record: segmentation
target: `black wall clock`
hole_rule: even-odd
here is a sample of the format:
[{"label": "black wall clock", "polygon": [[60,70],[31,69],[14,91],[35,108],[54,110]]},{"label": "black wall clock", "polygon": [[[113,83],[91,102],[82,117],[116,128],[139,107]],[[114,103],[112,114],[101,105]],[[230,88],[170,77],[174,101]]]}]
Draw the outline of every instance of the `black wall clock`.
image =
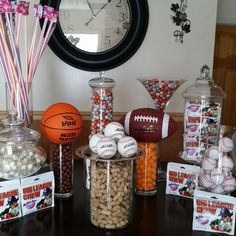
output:
[{"label": "black wall clock", "polygon": [[51,6],[55,8],[59,11],[59,20],[55,30],[49,42],[50,47],[58,57],[70,65],[83,70],[92,71],[101,71],[111,69],[120,65],[130,59],[141,45],[146,34],[149,18],[149,13],[147,0],[41,0],[41,4]]}]

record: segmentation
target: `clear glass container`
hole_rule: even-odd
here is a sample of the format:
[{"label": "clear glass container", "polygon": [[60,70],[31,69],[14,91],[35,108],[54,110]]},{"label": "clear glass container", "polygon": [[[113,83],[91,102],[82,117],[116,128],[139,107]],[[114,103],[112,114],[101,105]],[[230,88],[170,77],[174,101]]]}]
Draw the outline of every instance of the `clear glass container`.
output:
[{"label": "clear glass container", "polygon": [[157,172],[158,160],[158,146],[156,143],[152,143],[140,142],[138,144],[139,148],[143,149],[144,151],[143,155],[135,161],[135,191],[137,194],[144,195],[154,195],[157,191],[157,180],[158,176]]},{"label": "clear glass container", "polygon": [[141,156],[142,152],[139,149],[136,156],[125,158],[117,153],[116,156],[111,159],[102,159],[96,154],[91,151],[87,145],[76,150],[76,155],[82,158],[91,160],[91,176],[90,199],[90,220],[93,225],[103,229],[120,229],[126,227],[132,222],[133,204],[134,174],[134,160]]},{"label": "clear glass container", "polygon": [[50,169],[53,170],[54,174],[55,182],[55,197],[65,198],[70,197],[73,195],[73,169],[74,165],[73,147],[73,143],[63,144],[57,144],[51,143],[50,146]]},{"label": "clear glass container", "polygon": [[6,111],[9,112],[13,111],[18,113],[19,118],[24,120],[27,127],[30,127],[33,122],[33,92],[32,83],[30,82],[15,82],[13,86],[9,86],[9,84],[5,82],[6,94]]},{"label": "clear glass container", "polygon": [[[138,78],[138,81],[145,87],[152,99],[155,107],[158,111],[164,112],[170,100],[176,91],[186,80],[178,78],[158,77],[140,77],[142,78]],[[159,154],[158,159],[158,181],[165,181],[166,179],[166,172],[162,167],[161,163],[164,158],[161,158]],[[157,143],[157,151],[159,148],[159,143]],[[149,147],[148,142],[146,145],[142,144],[147,147]],[[149,152],[148,150],[145,152]]]},{"label": "clear glass container", "polygon": [[[91,112],[91,116],[90,135],[96,134],[99,133],[103,134],[105,126],[113,120],[113,91],[112,91],[115,86],[115,81],[111,78],[104,77],[104,72],[100,72],[100,76],[96,78],[94,78],[89,81],[89,85],[92,89],[92,94],[91,99],[92,105]],[[89,189],[90,187],[90,160],[86,159],[85,162],[85,168],[86,178],[85,176],[86,188]]]},{"label": "clear glass container", "polygon": [[226,95],[220,87],[214,84],[214,81],[209,77],[210,71],[209,66],[205,65],[201,68],[200,77],[196,79],[194,84],[185,90],[182,95],[185,99],[184,129],[183,140],[183,153],[181,153],[181,157],[185,160],[194,163],[200,163],[203,156],[207,147],[211,145],[217,144],[219,138],[220,132],[220,127],[222,108],[223,100]]},{"label": "clear glass container", "polygon": [[113,118],[113,95],[112,90],[114,86],[115,88],[115,82],[113,79],[104,77],[102,73],[101,73],[100,77],[94,78],[89,81],[89,85],[92,89],[92,93],[91,100],[92,104],[91,117],[91,134],[102,133],[103,133],[104,128],[107,124],[111,122]]},{"label": "clear glass container", "polygon": [[233,150],[233,140],[227,137],[221,137],[218,145],[214,145],[206,149],[206,151],[200,165],[201,169],[199,177],[199,186],[205,190],[211,192],[219,194],[229,194],[236,189],[235,166],[235,161],[232,157],[231,153]]},{"label": "clear glass container", "polygon": [[33,174],[39,170],[46,161],[46,154],[43,148],[38,145],[38,141],[40,137],[40,134],[34,130],[27,128],[25,124],[24,120],[17,118],[17,113],[11,112],[13,113],[8,113],[7,119],[1,121],[3,127],[0,131],[0,177],[6,179],[22,178]]}]

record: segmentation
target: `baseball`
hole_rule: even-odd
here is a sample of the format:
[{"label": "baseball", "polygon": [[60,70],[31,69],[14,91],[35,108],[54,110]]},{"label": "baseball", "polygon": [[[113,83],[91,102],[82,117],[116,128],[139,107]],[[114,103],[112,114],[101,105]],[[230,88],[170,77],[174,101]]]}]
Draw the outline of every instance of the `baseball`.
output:
[{"label": "baseball", "polygon": [[118,142],[118,152],[124,157],[128,157],[132,156],[137,153],[138,147],[137,142],[133,137],[127,136],[125,136],[121,138]]},{"label": "baseball", "polygon": [[203,174],[205,175],[200,175],[199,177],[199,181],[202,187],[206,188],[210,188],[214,185],[213,184],[211,180],[211,176],[208,174]]},{"label": "baseball", "polygon": [[229,157],[225,155],[222,157],[221,164],[223,169],[228,170],[232,170],[234,166],[234,164],[233,160]]},{"label": "baseball", "polygon": [[236,188],[236,181],[234,177],[232,176],[227,176],[229,177],[225,177],[224,182],[222,184],[223,190],[228,193],[229,192],[231,192],[235,190]]},{"label": "baseball", "polygon": [[89,148],[95,153],[97,153],[97,151],[96,147],[99,140],[105,136],[103,135],[98,133],[93,135],[92,135],[89,140]]},{"label": "baseball", "polygon": [[209,158],[203,158],[202,163],[202,168],[207,171],[210,170],[214,169],[216,167],[217,163],[217,161],[213,159]]},{"label": "baseball", "polygon": [[108,159],[114,157],[117,151],[117,146],[115,140],[109,137],[102,137],[98,142],[96,147],[98,155],[102,158]]},{"label": "baseball", "polygon": [[219,159],[219,148],[216,146],[211,146],[207,151],[207,156],[212,159],[217,160]]},{"label": "baseball", "polygon": [[219,170],[221,169],[216,168],[212,170],[211,175],[211,180],[214,184],[219,185],[223,183],[224,179],[224,175],[223,171]]},{"label": "baseball", "polygon": [[104,131],[104,135],[108,137],[114,138],[117,141],[124,136],[124,128],[120,123],[116,122],[111,122],[105,126]]},{"label": "baseball", "polygon": [[233,142],[230,138],[226,137],[224,137],[219,140],[219,145],[221,148],[223,152],[229,152],[233,150]]}]

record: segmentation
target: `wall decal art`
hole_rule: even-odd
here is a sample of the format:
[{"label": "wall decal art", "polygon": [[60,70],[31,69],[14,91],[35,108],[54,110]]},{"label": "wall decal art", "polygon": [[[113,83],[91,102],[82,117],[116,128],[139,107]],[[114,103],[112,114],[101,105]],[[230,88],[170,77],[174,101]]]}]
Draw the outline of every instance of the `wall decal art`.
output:
[{"label": "wall decal art", "polygon": [[173,13],[174,11],[174,15],[171,16],[172,21],[175,25],[179,27],[179,29],[175,30],[173,34],[175,38],[176,41],[179,42],[183,43],[183,38],[184,34],[188,33],[192,30],[190,30],[191,26],[191,22],[187,17],[186,8],[187,10],[187,0],[180,0],[180,4],[178,3],[172,3],[171,8],[170,8]]}]

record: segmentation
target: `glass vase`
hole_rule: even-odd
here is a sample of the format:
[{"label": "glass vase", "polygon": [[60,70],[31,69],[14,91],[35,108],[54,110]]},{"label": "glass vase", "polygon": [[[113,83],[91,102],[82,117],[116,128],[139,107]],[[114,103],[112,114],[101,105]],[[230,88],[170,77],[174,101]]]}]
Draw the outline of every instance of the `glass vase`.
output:
[{"label": "glass vase", "polygon": [[[138,81],[146,88],[150,95],[153,100],[155,108],[159,111],[164,112],[165,109],[174,93],[185,81],[185,80],[181,79],[171,78],[148,77],[147,77],[142,77],[144,78],[138,78]],[[158,165],[157,163],[158,169],[158,175],[157,180],[160,181],[165,181],[166,179],[166,171],[163,170],[161,166],[161,162],[160,155],[158,155]],[[159,143],[155,144],[159,146]],[[157,147],[157,150],[159,150],[159,147]]]},{"label": "glass vase", "polygon": [[51,143],[50,146],[50,167],[52,171],[53,169],[55,180],[55,197],[65,198],[70,197],[73,195],[73,170],[74,165],[73,148],[73,143],[63,144],[57,144]]},{"label": "glass vase", "polygon": [[32,83],[24,82],[16,82],[11,86],[7,83],[5,83],[6,95],[6,109],[7,113],[10,112],[15,112],[18,114],[18,118],[24,120],[27,127],[30,127],[33,121],[33,100],[32,87]]},{"label": "glass vase", "polygon": [[[99,133],[103,134],[103,133],[105,126],[113,120],[113,89],[115,86],[115,81],[111,78],[104,77],[104,73],[100,71],[100,76],[96,78],[91,79],[89,82],[89,86],[90,86],[92,90],[91,101],[92,105],[91,112],[91,116],[90,135],[93,135]],[[91,165],[90,161],[91,160],[85,159],[85,163],[86,183],[86,188],[90,190],[90,167],[91,169],[90,163]]]}]

